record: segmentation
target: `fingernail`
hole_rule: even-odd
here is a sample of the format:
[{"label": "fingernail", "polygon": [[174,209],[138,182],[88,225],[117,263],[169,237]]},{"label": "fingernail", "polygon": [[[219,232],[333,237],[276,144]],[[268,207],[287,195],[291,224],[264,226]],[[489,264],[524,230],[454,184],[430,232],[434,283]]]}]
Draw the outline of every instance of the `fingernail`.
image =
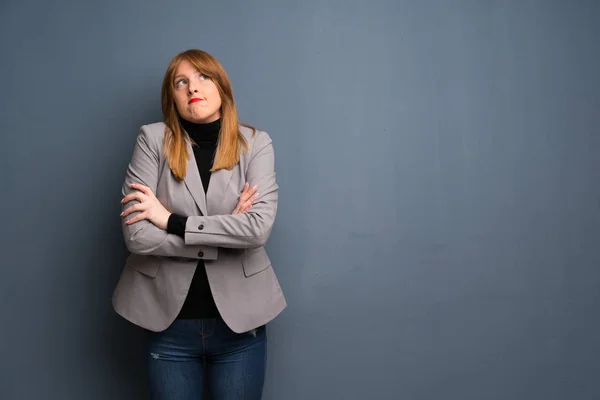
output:
[{"label": "fingernail", "polygon": [[252,189],[256,189],[257,187],[257,185],[254,185]]},{"label": "fingernail", "polygon": [[123,216],[124,213],[123,212],[119,215],[122,216]]}]

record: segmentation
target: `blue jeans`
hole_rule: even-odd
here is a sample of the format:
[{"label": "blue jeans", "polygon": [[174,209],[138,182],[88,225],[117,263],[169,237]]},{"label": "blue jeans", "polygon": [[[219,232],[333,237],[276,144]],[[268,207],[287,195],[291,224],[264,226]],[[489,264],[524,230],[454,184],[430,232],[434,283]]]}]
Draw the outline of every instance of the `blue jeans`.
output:
[{"label": "blue jeans", "polygon": [[203,392],[207,391],[211,400],[260,400],[262,394],[266,364],[266,328],[263,326],[247,333],[238,334],[232,331],[221,318],[213,319],[178,319],[163,332],[149,332],[149,387],[152,400],[201,400]]}]

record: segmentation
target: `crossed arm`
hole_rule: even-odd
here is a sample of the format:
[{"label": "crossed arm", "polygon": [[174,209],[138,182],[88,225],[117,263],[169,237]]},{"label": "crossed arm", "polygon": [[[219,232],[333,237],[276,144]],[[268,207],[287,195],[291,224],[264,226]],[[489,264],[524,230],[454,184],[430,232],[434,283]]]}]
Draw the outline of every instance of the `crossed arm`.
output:
[{"label": "crossed arm", "polygon": [[[256,137],[247,171],[247,180],[255,185],[251,189],[247,183],[236,207],[230,215],[196,216],[172,216],[156,198],[154,194],[158,183],[159,147],[146,127],[142,127],[137,138],[131,162],[128,167],[122,190],[122,228],[127,248],[131,253],[213,260],[218,256],[218,247],[257,247],[265,244],[271,231],[277,209],[278,191],[274,169],[274,154],[270,136],[260,131]],[[185,225],[185,232],[169,233],[166,229],[177,220]],[[260,197],[255,193],[257,187],[261,188]]]}]

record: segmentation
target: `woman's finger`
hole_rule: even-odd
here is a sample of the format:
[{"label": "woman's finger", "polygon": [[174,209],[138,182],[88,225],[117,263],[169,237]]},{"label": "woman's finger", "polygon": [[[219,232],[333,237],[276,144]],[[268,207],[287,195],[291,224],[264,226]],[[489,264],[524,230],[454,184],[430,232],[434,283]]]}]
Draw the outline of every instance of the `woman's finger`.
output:
[{"label": "woman's finger", "polygon": [[130,187],[134,189],[139,190],[148,196],[152,196],[154,195],[151,189],[146,186],[139,184],[133,183],[135,184],[130,184]]},{"label": "woman's finger", "polygon": [[[248,185],[249,187],[248,183],[246,183],[243,188],[241,192],[240,193],[239,199],[243,198],[246,194],[248,190]],[[239,200],[238,201],[239,203]]]},{"label": "woman's finger", "polygon": [[133,200],[137,200],[141,202],[145,201],[144,200],[144,195],[143,193],[139,191],[135,191],[125,196],[121,201],[122,205],[123,204],[127,203]]},{"label": "woman's finger", "polygon": [[260,196],[260,194],[258,193],[254,194],[254,195],[244,202],[243,201],[243,206],[244,208],[248,206],[248,205],[252,205]]},{"label": "woman's finger", "polygon": [[120,215],[123,217],[124,217],[134,212],[139,211],[143,211],[147,208],[145,204],[141,203],[140,203],[129,207],[123,211]]},{"label": "woman's finger", "polygon": [[255,184],[255,186],[248,190],[240,196],[240,200],[243,202],[249,201],[247,200],[251,198],[251,197],[256,191],[257,190],[257,186]]},{"label": "woman's finger", "polygon": [[133,218],[125,222],[129,225],[138,222],[147,218],[147,214],[148,213],[144,212],[137,215]]},{"label": "woman's finger", "polygon": [[244,213],[248,211],[253,206],[253,202],[259,197],[259,194],[255,194],[255,195],[251,197],[248,201],[241,203],[237,208],[239,212],[240,213]]},{"label": "woman's finger", "polygon": [[244,201],[248,196],[249,191],[248,184],[246,184],[244,189],[241,194],[239,198],[239,201]]},{"label": "woman's finger", "polygon": [[237,214],[246,212],[250,207],[255,200],[260,196],[256,193],[257,189],[257,184],[250,189],[250,185],[247,181],[244,186],[239,199],[235,208],[231,214]]},{"label": "woman's finger", "polygon": [[125,217],[136,210],[132,209],[136,206],[132,206],[127,208],[120,214],[121,217]]}]

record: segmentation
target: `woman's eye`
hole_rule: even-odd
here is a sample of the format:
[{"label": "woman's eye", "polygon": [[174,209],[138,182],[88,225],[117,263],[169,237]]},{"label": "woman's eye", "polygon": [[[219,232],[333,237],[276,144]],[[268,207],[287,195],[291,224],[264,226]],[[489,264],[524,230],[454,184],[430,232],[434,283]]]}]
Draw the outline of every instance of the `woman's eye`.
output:
[{"label": "woman's eye", "polygon": [[175,84],[176,87],[180,87],[184,85],[186,82],[186,80],[184,79],[180,79],[182,80],[178,80]]},{"label": "woman's eye", "polygon": [[209,78],[203,74],[200,74],[199,79],[202,80],[206,80]]}]

